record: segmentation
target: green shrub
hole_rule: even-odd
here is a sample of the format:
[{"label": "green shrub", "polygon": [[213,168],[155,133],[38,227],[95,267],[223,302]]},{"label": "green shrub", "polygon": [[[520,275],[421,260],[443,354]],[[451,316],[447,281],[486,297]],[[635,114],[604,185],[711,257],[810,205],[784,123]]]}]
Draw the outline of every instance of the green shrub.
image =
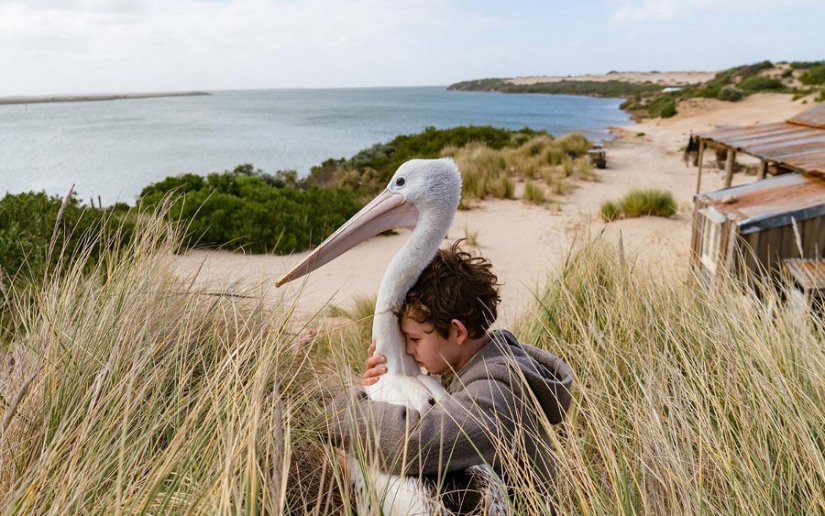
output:
[{"label": "green shrub", "polygon": [[799,79],[803,84],[810,85],[814,85],[825,84],[825,65],[820,64],[812,67],[808,69],[800,75]]},{"label": "green shrub", "polygon": [[[0,201],[0,350],[8,343],[9,334],[21,323],[18,312],[34,301],[34,293],[43,283],[64,277],[69,263],[81,264],[88,270],[96,266],[101,259],[102,249],[107,248],[114,253],[131,240],[134,228],[134,217],[122,208],[102,210],[82,206],[74,196],[69,199],[57,221],[64,200],[47,194],[30,192],[18,194],[6,194]],[[19,294],[11,300],[5,293],[16,289]]]},{"label": "green shrub", "polygon": [[795,61],[790,63],[790,67],[795,70],[800,69],[808,69],[817,66],[825,64],[825,61]]},{"label": "green shrub", "polygon": [[765,76],[755,75],[742,80],[738,85],[739,89],[752,92],[763,91],[780,90],[784,89],[784,85],[780,79]]},{"label": "green shrub", "polygon": [[[101,234],[114,234],[121,225],[118,237],[122,243],[130,238],[132,225],[127,218],[113,216],[105,210],[93,209],[81,205],[75,195],[69,199],[56,226],[63,199],[43,193],[28,192],[19,194],[6,194],[0,201],[0,264],[4,276],[14,277],[20,275],[32,279],[42,279],[48,270],[54,270],[82,253],[87,253],[90,267],[95,264],[100,252]],[[96,244],[89,246],[90,241]]]},{"label": "green shrub", "polygon": [[677,114],[675,99],[671,99],[666,103],[664,104],[660,112],[661,118],[669,118]]},{"label": "green shrub", "polygon": [[721,88],[718,93],[717,98],[724,101],[734,102],[740,100],[744,97],[743,91],[733,86],[728,85]]},{"label": "green shrub", "polygon": [[676,108],[676,98],[671,94],[665,94],[655,99],[648,105],[647,109],[649,116],[654,117],[668,118],[673,116],[677,113]]},{"label": "green shrub", "polygon": [[248,175],[237,169],[231,172],[209,174],[205,180],[199,182],[191,178],[168,178],[144,189],[140,198],[140,205],[151,208],[159,205],[170,194],[180,195],[180,200],[172,205],[167,214],[169,219],[183,221],[189,226],[185,242],[188,247],[203,245],[247,250],[251,252],[273,252],[284,254],[304,250],[318,244],[357,211],[361,207],[352,190],[336,188],[311,188],[303,190],[273,186],[259,174]]},{"label": "green shrub", "polygon": [[524,201],[539,205],[543,203],[545,199],[545,193],[543,188],[532,181],[528,180],[525,184],[525,187],[523,197]]}]

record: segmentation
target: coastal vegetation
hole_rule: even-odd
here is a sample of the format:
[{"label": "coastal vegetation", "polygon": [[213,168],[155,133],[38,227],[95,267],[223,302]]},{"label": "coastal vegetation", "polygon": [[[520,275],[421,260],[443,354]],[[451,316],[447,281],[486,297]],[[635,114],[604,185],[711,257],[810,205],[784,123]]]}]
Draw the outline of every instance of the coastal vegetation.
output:
[{"label": "coastal vegetation", "polygon": [[798,97],[820,92],[820,98],[825,98],[825,61],[797,62],[779,62],[764,61],[756,63],[738,66],[720,71],[711,79],[701,83],[668,88],[651,82],[633,82],[614,80],[598,81],[566,80],[528,84],[518,84],[507,79],[494,78],[466,81],[450,85],[449,89],[459,91],[492,91],[506,93],[543,93],[585,95],[605,97],[623,97],[626,101],[620,106],[636,118],[668,118],[677,114],[679,101],[694,98],[712,98],[734,102],[754,93],[767,92],[791,93]]},{"label": "coastal vegetation", "polygon": [[526,128],[515,131],[487,126],[460,126],[455,128],[441,129],[429,127],[420,133],[398,136],[387,142],[377,144],[361,151],[350,158],[330,159],[311,169],[305,184],[314,186],[347,188],[365,197],[371,197],[384,188],[392,175],[402,163],[414,158],[436,158],[444,154],[444,148],[459,148],[472,144],[481,144],[490,149],[499,150],[518,146],[535,136],[546,133]]},{"label": "coastal vegetation", "polygon": [[814,92],[811,88],[800,88],[794,85],[794,81],[804,73],[785,63],[774,64],[770,60],[752,64],[739,66],[718,72],[713,79],[702,83],[686,86],[675,91],[664,92],[651,95],[637,95],[627,99],[621,107],[638,118],[653,117],[667,118],[676,114],[679,102],[693,98],[711,98],[734,102],[754,93],[771,92],[802,94],[810,94]]},{"label": "coastal vegetation", "polygon": [[222,247],[260,253],[272,252],[285,254],[306,249],[318,244],[360,209],[361,204],[352,190],[344,188],[300,188],[295,174],[290,171],[269,175],[248,165],[242,165],[231,171],[210,174],[206,177],[190,174],[168,178],[143,189],[139,202],[141,209],[154,209],[162,205],[170,195],[176,198],[166,214],[169,219],[184,221],[188,229],[183,243],[186,247],[203,246]]},{"label": "coastal vegetation", "polygon": [[457,91],[485,91],[505,93],[536,93],[582,95],[598,97],[626,97],[634,95],[648,94],[661,91],[664,87],[650,83],[634,83],[616,80],[598,81],[566,80],[529,84],[517,84],[501,79],[483,79],[460,82],[450,85],[447,89]]},{"label": "coastal vegetation", "polygon": [[[309,340],[301,338],[309,321],[295,320],[291,300],[269,304],[253,291],[245,297],[204,296],[176,278],[169,255],[182,244],[183,233],[157,215],[138,219],[134,238],[126,249],[103,246],[93,263],[82,250],[66,266],[64,275],[49,275],[28,307],[20,311],[0,383],[3,445],[0,449],[0,505],[15,513],[44,514],[56,507],[67,513],[331,513],[345,510],[353,496],[325,439],[323,404],[357,377],[363,364],[364,328],[372,309],[368,300],[344,323]],[[782,307],[780,292],[764,285],[761,298],[745,285],[725,285],[714,295],[691,283],[628,266],[618,250],[600,241],[573,255],[537,296],[535,306],[513,330],[520,339],[562,356],[577,374],[568,422],[548,429],[554,444],[541,452],[557,457],[558,477],[548,497],[537,489],[531,471],[518,468],[525,456],[517,441],[499,443],[505,466],[511,468],[513,511],[524,514],[641,513],[808,514],[822,508],[825,465],[824,329],[818,321],[766,306]],[[14,301],[19,294],[14,288],[6,296]]]},{"label": "coastal vegetation", "polygon": [[462,194],[465,200],[480,200],[488,197],[499,198],[513,198],[515,190],[515,181],[530,181],[530,201],[540,203],[538,190],[544,191],[544,186],[559,195],[572,188],[572,179],[594,180],[595,176],[586,159],[587,151],[592,145],[582,134],[572,133],[558,138],[545,134],[537,135],[517,146],[511,146],[496,150],[480,143],[474,143],[461,147],[447,147],[441,151],[441,156],[453,157],[462,173],[463,187]]},{"label": "coastal vegetation", "polygon": [[491,198],[514,199],[517,181],[533,180],[531,202],[541,202],[535,190],[542,184],[559,196],[572,187],[571,178],[596,179],[585,159],[591,144],[583,135],[574,133],[555,138],[546,133],[527,129],[515,131],[490,127],[467,126],[448,129],[427,128],[421,133],[399,136],[390,141],[362,150],[349,159],[331,159],[312,169],[309,177],[298,179],[296,171],[279,171],[272,175],[245,163],[230,171],[212,173],[205,177],[191,173],[166,178],[143,189],[138,204],[141,210],[156,210],[173,197],[174,201],[165,213],[168,220],[184,222],[187,229],[183,242],[185,248],[201,246],[241,249],[248,252],[286,254],[311,248],[323,240],[381,190],[401,163],[413,157],[423,158],[452,157],[458,163],[464,182],[462,208],[469,208],[469,200]]},{"label": "coastal vegetation", "polygon": [[[361,151],[350,159],[328,160],[303,179],[294,171],[266,172],[247,164],[205,176],[186,174],[168,177],[142,189],[136,208],[123,204],[104,209],[83,205],[74,194],[64,200],[41,193],[8,194],[0,200],[0,287],[28,285],[37,289],[48,274],[65,272],[67,261],[76,259],[82,248],[88,255],[85,262],[91,268],[99,261],[101,243],[123,245],[129,242],[137,219],[161,209],[167,221],[181,224],[184,232],[177,250],[195,247],[214,247],[256,253],[286,254],[311,248],[318,244],[358,210],[382,188],[400,163],[412,157],[452,156],[461,167],[464,183],[463,209],[469,208],[472,200],[488,198],[514,199],[517,182],[529,181],[524,190],[527,202],[542,204],[549,192],[560,196],[571,188],[570,178],[595,179],[584,157],[591,143],[579,133],[555,138],[546,133],[525,129],[517,131],[473,126],[441,130],[429,128],[419,134],[403,135]],[[13,316],[8,300],[0,300],[0,321],[9,322]]]},{"label": "coastal vegetation", "polygon": [[[81,259],[88,269],[95,267],[103,255],[103,248],[118,248],[130,242],[134,228],[134,218],[129,214],[125,205],[119,205],[107,210],[88,209],[80,203],[75,195],[69,195],[63,199],[43,193],[6,194],[0,201],[0,295],[0,349],[9,341],[10,334],[20,322],[17,311],[27,309],[33,301],[34,292],[38,291],[47,277],[54,274],[61,274],[73,263]],[[14,290],[17,295],[13,301],[7,293]]]},{"label": "coastal vegetation", "polygon": [[603,221],[608,222],[622,218],[634,218],[644,216],[655,216],[669,218],[675,214],[677,208],[674,198],[670,192],[654,189],[634,189],[618,201],[607,201],[602,204],[600,210],[600,215]]}]

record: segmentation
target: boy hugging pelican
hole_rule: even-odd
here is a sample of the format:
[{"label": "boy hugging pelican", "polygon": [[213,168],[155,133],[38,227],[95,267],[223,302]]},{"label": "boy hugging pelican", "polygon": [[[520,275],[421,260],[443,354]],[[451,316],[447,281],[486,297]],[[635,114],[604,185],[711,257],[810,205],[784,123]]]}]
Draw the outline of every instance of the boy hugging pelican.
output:
[{"label": "boy hugging pelican", "polygon": [[[457,242],[447,249],[440,249],[406,296],[404,303],[395,310],[406,345],[405,351],[422,369],[433,375],[441,375],[449,395],[421,411],[402,405],[370,400],[360,386],[340,395],[327,407],[331,441],[341,447],[366,446],[364,453],[374,454],[380,469],[389,474],[429,477],[436,486],[445,507],[456,512],[466,512],[476,509],[486,494],[474,492],[471,468],[484,464],[491,466],[499,476],[506,491],[522,486],[547,490],[554,476],[555,469],[549,425],[561,422],[571,401],[572,371],[561,359],[543,350],[521,343],[507,330],[488,330],[497,317],[498,284],[489,261],[461,250]],[[370,347],[363,384],[372,385],[380,381],[387,370],[385,357],[374,354],[374,344]]]}]

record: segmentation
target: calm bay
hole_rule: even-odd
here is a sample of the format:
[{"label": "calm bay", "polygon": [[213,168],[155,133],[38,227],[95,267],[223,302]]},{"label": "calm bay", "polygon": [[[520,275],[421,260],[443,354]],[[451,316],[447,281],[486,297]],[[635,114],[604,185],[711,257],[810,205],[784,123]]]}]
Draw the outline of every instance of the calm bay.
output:
[{"label": "calm bay", "polygon": [[0,105],[0,192],[44,191],[62,197],[73,183],[81,200],[100,197],[106,205],[119,201],[132,203],[143,187],[167,176],[188,172],[203,174],[232,168],[245,162],[272,173],[280,169],[295,169],[302,175],[327,158],[350,157],[359,150],[403,134],[419,132],[428,126],[446,128],[461,125],[488,125],[513,129],[529,127],[557,135],[578,130],[596,140],[609,138],[607,127],[631,123],[628,115],[618,108],[622,100],[561,95],[454,92],[440,87],[273,90],[212,92],[209,96],[159,98],[88,102]]}]

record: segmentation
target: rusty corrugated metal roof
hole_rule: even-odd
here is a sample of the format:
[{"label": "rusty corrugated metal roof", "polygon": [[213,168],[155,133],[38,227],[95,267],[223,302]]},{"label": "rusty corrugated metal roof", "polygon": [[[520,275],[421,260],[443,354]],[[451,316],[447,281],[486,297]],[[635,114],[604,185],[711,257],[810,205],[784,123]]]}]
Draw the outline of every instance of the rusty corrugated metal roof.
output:
[{"label": "rusty corrugated metal roof", "polygon": [[699,135],[702,139],[714,141],[759,158],[779,163],[802,172],[817,174],[825,178],[825,103],[799,114],[785,122],[781,122],[738,127],[724,127]]},{"label": "rusty corrugated metal roof", "polygon": [[816,128],[825,129],[825,103],[802,112],[787,120],[788,123]]},{"label": "rusty corrugated metal roof", "polygon": [[727,218],[736,222],[742,234],[767,228],[790,224],[792,218],[799,221],[818,216],[825,216],[825,179],[799,174],[786,174],[780,176],[698,195],[706,204],[712,206]]}]

